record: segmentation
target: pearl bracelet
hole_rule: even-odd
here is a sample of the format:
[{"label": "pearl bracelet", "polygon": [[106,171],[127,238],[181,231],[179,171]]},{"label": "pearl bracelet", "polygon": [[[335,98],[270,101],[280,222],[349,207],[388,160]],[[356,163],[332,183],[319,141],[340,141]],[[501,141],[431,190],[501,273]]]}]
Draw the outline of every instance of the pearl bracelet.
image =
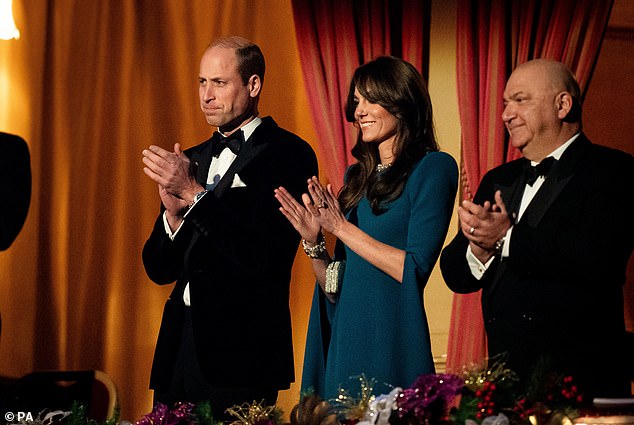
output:
[{"label": "pearl bracelet", "polygon": [[314,245],[309,244],[306,239],[302,239],[302,246],[306,254],[311,258],[315,259],[320,257],[326,250],[326,245],[324,236],[320,233],[318,237],[317,243]]}]

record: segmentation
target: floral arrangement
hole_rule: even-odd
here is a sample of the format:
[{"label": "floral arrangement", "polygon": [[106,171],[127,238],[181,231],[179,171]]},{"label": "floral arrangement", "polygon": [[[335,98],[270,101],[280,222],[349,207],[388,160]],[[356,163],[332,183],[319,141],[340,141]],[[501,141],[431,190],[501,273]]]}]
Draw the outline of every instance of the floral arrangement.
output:
[{"label": "floral arrangement", "polygon": [[215,423],[210,413],[209,407],[208,403],[196,405],[189,403],[178,402],[171,408],[162,403],[156,403],[152,411],[144,416],[141,420],[137,421],[135,425],[183,425],[197,423],[211,425]]},{"label": "floral arrangement", "polygon": [[[460,374],[428,374],[419,376],[409,388],[391,387],[390,393],[375,395],[376,381],[363,375],[353,378],[358,384],[358,389],[354,393],[342,386],[334,400],[324,400],[314,393],[304,394],[289,416],[291,425],[572,425],[572,420],[580,415],[578,411],[584,400],[572,377],[555,375],[546,364],[538,366],[525,392],[521,394],[516,393],[517,376],[500,361],[495,361],[488,368],[474,367],[464,368]],[[220,421],[214,420],[209,403],[177,403],[171,408],[161,403],[156,403],[152,411],[141,418],[135,425],[222,425]],[[226,412],[235,419],[228,425],[282,425],[282,411],[276,407],[254,402],[229,408]],[[104,424],[100,424],[86,417],[84,407],[74,404],[70,412],[43,412],[34,421],[29,421],[29,425],[60,423],[71,425],[114,425],[121,424],[118,413]]]},{"label": "floral arrangement", "polygon": [[[362,375],[352,378],[358,388],[354,391],[340,386],[336,399],[324,400],[314,393],[304,394],[289,416],[291,425],[572,425],[572,419],[580,415],[577,410],[584,398],[576,386],[572,377],[553,374],[546,363],[538,365],[525,393],[517,395],[515,390],[518,379],[515,373],[506,367],[500,358],[486,368],[476,366],[466,367],[458,374],[428,374],[419,376],[409,388],[391,387],[390,393],[375,395],[376,380]],[[136,425],[219,425],[211,416],[209,406],[178,403],[171,409],[159,403],[154,408],[152,412],[142,418]],[[277,408],[254,402],[230,408],[227,412],[236,419],[229,425],[282,425],[282,412]]]},{"label": "floral arrangement", "polygon": [[431,374],[419,376],[409,389],[393,388],[390,393],[377,396],[373,395],[374,380],[362,376],[358,377],[360,390],[353,397],[348,390],[340,388],[337,398],[327,402],[312,394],[305,395],[300,403],[302,415],[291,414],[291,425],[445,425],[570,425],[575,417],[579,416],[578,409],[584,400],[571,376],[560,376],[550,372],[546,366],[538,368],[525,394],[516,395],[515,390],[518,379],[514,372],[506,368],[503,362],[494,362],[490,368],[467,367],[459,374]]},{"label": "floral arrangement", "polygon": [[[137,421],[135,425],[219,425],[224,422],[214,420],[209,403],[200,403],[196,405],[189,403],[176,403],[171,409],[166,405],[162,403],[156,403],[152,411],[144,416],[141,420]],[[238,406],[234,406],[228,409],[227,413],[236,419],[229,424],[231,425],[281,425],[282,412],[274,406],[265,406],[263,402],[254,402],[251,404],[245,404]]]}]

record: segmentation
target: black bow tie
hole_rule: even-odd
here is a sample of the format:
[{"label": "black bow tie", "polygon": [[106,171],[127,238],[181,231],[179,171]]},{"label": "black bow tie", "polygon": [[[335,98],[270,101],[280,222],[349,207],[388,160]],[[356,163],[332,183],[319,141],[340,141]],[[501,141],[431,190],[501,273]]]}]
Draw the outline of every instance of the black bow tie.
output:
[{"label": "black bow tie", "polygon": [[553,157],[545,157],[540,163],[535,166],[528,164],[525,171],[526,175],[526,181],[529,186],[532,186],[539,176],[546,176],[553,164],[558,161]]},{"label": "black bow tie", "polygon": [[214,141],[212,147],[212,155],[217,158],[225,148],[229,148],[235,155],[238,155],[244,142],[244,138],[242,130],[237,130],[232,134],[226,137],[220,134]]}]

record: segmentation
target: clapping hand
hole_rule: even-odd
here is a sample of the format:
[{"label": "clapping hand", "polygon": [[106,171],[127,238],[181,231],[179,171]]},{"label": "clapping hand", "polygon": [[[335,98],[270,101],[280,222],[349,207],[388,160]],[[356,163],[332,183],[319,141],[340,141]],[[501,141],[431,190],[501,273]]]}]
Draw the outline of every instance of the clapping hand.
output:
[{"label": "clapping hand", "polygon": [[158,184],[159,188],[159,194],[169,216],[174,217],[180,217],[187,208],[189,202],[202,188],[196,181],[191,170],[191,166],[189,158],[182,152],[180,144],[176,142],[173,153],[158,146],[152,145],[143,151],[143,162],[145,166],[143,170],[148,177]]},{"label": "clapping hand", "polygon": [[281,187],[275,190],[275,196],[281,205],[280,210],[302,237],[310,243],[315,243],[318,239],[319,234],[322,229],[330,233],[334,233],[340,224],[346,220],[341,210],[331,185],[328,185],[326,189],[321,185],[317,177],[313,176],[308,182],[308,192],[302,195],[302,205],[295,200],[285,188]]},{"label": "clapping hand", "polygon": [[346,222],[346,219],[340,208],[340,206],[331,184],[328,184],[325,189],[316,177],[312,177],[308,182],[308,189],[311,201],[307,203],[308,198],[304,196],[304,203],[311,212],[315,219],[326,232],[337,235],[337,230],[342,224]]},{"label": "clapping hand", "polygon": [[505,236],[512,224],[501,195],[501,191],[495,192],[495,204],[487,201],[482,205],[475,204],[471,201],[465,200],[458,209],[458,213],[460,220],[461,230],[464,236],[469,240],[472,251],[482,262],[486,262],[495,252],[496,242]]},{"label": "clapping hand", "polygon": [[305,240],[312,244],[317,243],[321,229],[321,226],[311,211],[315,210],[311,204],[310,198],[308,194],[302,194],[302,200],[305,205],[301,205],[284,187],[280,187],[274,191],[275,197],[281,205],[279,209],[282,213]]}]

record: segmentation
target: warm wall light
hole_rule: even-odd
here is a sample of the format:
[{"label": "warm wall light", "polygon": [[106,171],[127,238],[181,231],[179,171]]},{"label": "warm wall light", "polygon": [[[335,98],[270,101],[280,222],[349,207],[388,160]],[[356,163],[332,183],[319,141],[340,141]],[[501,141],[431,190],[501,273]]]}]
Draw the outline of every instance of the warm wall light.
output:
[{"label": "warm wall light", "polygon": [[19,39],[20,33],[15,24],[13,16],[12,7],[12,0],[0,0],[0,39],[7,40],[15,39]]}]

